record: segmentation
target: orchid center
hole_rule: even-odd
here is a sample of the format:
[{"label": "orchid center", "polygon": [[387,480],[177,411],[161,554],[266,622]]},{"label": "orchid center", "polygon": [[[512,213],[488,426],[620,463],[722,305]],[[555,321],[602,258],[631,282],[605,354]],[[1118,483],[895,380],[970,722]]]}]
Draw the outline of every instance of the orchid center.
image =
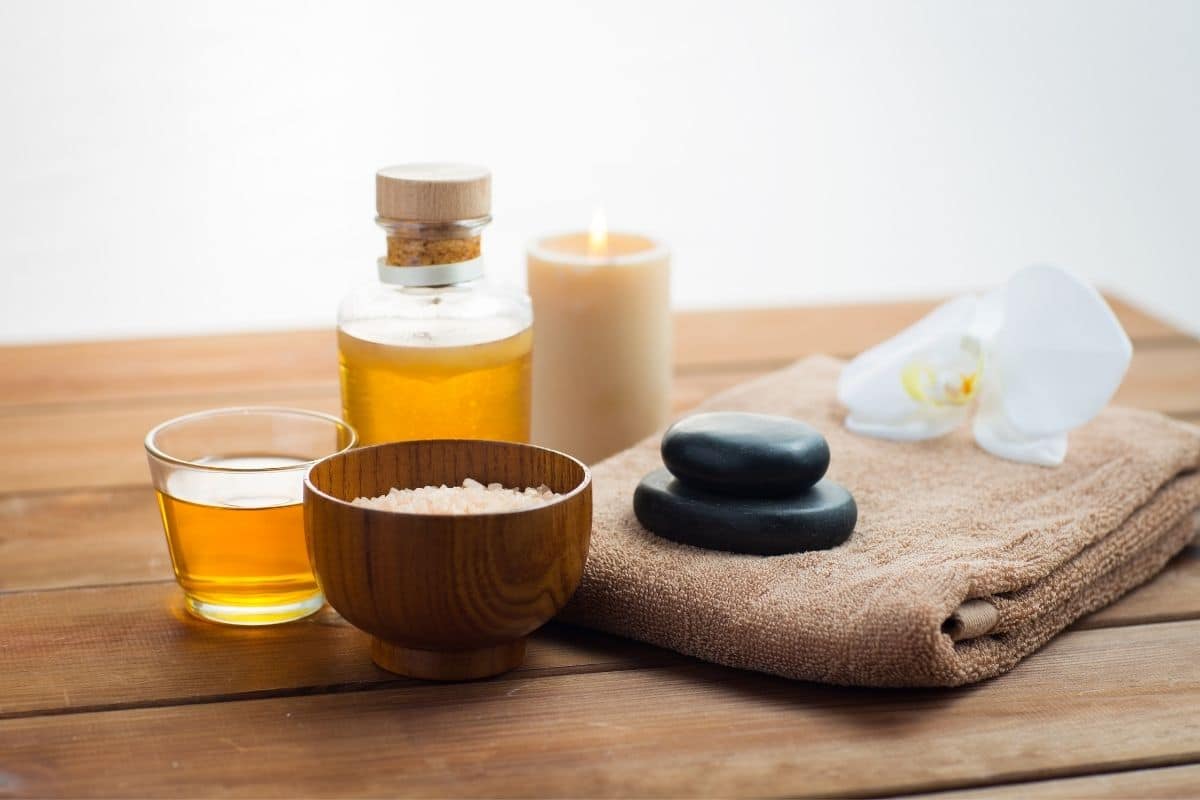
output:
[{"label": "orchid center", "polygon": [[956,365],[938,365],[925,360],[913,360],[902,369],[900,379],[907,394],[918,403],[938,407],[967,405],[977,393],[982,366],[978,359],[973,368],[964,369]]}]

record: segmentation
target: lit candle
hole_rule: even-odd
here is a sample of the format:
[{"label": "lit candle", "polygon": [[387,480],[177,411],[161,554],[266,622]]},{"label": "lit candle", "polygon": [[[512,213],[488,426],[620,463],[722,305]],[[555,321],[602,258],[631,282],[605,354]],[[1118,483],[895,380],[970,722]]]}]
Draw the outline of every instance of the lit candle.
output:
[{"label": "lit candle", "polygon": [[662,244],[640,235],[607,232],[603,214],[598,210],[589,233],[556,235],[536,240],[528,249],[528,285],[534,308],[533,405],[532,438],[535,443],[569,453],[591,464],[625,448],[665,426],[670,410],[671,354],[671,323],[669,305],[669,253]]}]

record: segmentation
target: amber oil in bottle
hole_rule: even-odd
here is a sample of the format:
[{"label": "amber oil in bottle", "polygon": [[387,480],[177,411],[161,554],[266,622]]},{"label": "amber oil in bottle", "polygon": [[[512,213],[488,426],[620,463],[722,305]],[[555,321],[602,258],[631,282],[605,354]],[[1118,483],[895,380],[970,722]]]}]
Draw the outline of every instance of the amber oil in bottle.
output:
[{"label": "amber oil in bottle", "polygon": [[387,256],[378,263],[378,282],[350,294],[341,305],[337,330],[343,418],[357,430],[362,444],[429,438],[469,438],[527,441],[530,433],[532,314],[527,295],[495,287],[483,280],[480,231],[490,220],[490,174],[484,168],[452,164],[414,164],[381,169],[376,176],[378,223],[387,233]]}]

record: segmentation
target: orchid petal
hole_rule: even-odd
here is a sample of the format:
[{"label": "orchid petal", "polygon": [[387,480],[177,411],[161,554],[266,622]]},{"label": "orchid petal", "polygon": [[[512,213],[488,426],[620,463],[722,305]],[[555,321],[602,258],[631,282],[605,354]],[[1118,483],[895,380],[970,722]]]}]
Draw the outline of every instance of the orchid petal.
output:
[{"label": "orchid petal", "polygon": [[1067,449],[1067,434],[1062,432],[1045,436],[1028,436],[1012,426],[1001,409],[1000,390],[992,389],[984,393],[973,421],[973,433],[977,443],[986,451],[996,456],[1010,460],[1046,466],[1057,466],[1064,461]]},{"label": "orchid petal", "polygon": [[1003,324],[1005,312],[1005,290],[1003,286],[988,292],[979,298],[977,303],[974,317],[968,329],[967,336],[977,342],[992,342]]},{"label": "orchid petal", "polygon": [[977,443],[986,451],[1000,458],[1043,466],[1057,466],[1063,463],[1067,451],[1068,437],[1066,433],[1061,433],[1039,438],[1029,438],[1020,436],[1010,437],[983,417],[977,416],[974,421],[973,431]]},{"label": "orchid petal", "polygon": [[934,354],[955,354],[961,350],[963,339],[975,314],[977,299],[970,294],[942,304],[928,315],[896,336],[862,353],[843,369],[838,383],[838,398],[849,410],[855,426],[866,435],[881,435],[866,432],[891,423],[905,428],[918,412],[930,412],[905,390],[902,377],[905,367],[915,359]]},{"label": "orchid petal", "polygon": [[1011,278],[1004,291],[1004,318],[988,358],[988,382],[1000,392],[983,423],[984,437],[993,443],[1054,439],[1053,452],[1058,446],[1058,435],[1089,421],[1109,402],[1127,370],[1133,346],[1110,308],[1092,286],[1061,268],[1038,266],[1021,270]]},{"label": "orchid petal", "polygon": [[967,418],[967,407],[950,407],[931,413],[922,409],[903,419],[881,421],[861,418],[852,413],[845,418],[845,425],[851,432],[861,435],[897,441],[917,441],[935,438],[947,434],[956,428]]}]

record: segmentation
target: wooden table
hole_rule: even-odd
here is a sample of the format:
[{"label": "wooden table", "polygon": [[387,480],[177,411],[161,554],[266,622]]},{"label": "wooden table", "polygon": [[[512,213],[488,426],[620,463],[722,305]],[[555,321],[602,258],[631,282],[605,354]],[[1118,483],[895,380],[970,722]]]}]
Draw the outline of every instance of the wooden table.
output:
[{"label": "wooden table", "polygon": [[[1158,579],[1081,622],[1001,679],[958,690],[895,691],[831,688],[716,667],[648,646],[565,626],[552,626],[533,637],[525,666],[501,678],[464,685],[427,684],[398,678],[372,667],[365,637],[327,610],[304,622],[252,631],[193,621],[182,613],[150,488],[141,439],[154,422],[219,404],[281,404],[337,411],[333,335],[325,331],[1,348],[0,571],[0,796],[661,795],[886,795],[958,790],[1010,797],[1200,795],[1200,550],[1187,550]],[[677,321],[677,407],[682,410],[715,391],[814,351],[850,355],[916,320],[932,303],[679,314]],[[1137,349],[1118,400],[1200,422],[1200,342],[1121,302],[1113,302]]]}]

